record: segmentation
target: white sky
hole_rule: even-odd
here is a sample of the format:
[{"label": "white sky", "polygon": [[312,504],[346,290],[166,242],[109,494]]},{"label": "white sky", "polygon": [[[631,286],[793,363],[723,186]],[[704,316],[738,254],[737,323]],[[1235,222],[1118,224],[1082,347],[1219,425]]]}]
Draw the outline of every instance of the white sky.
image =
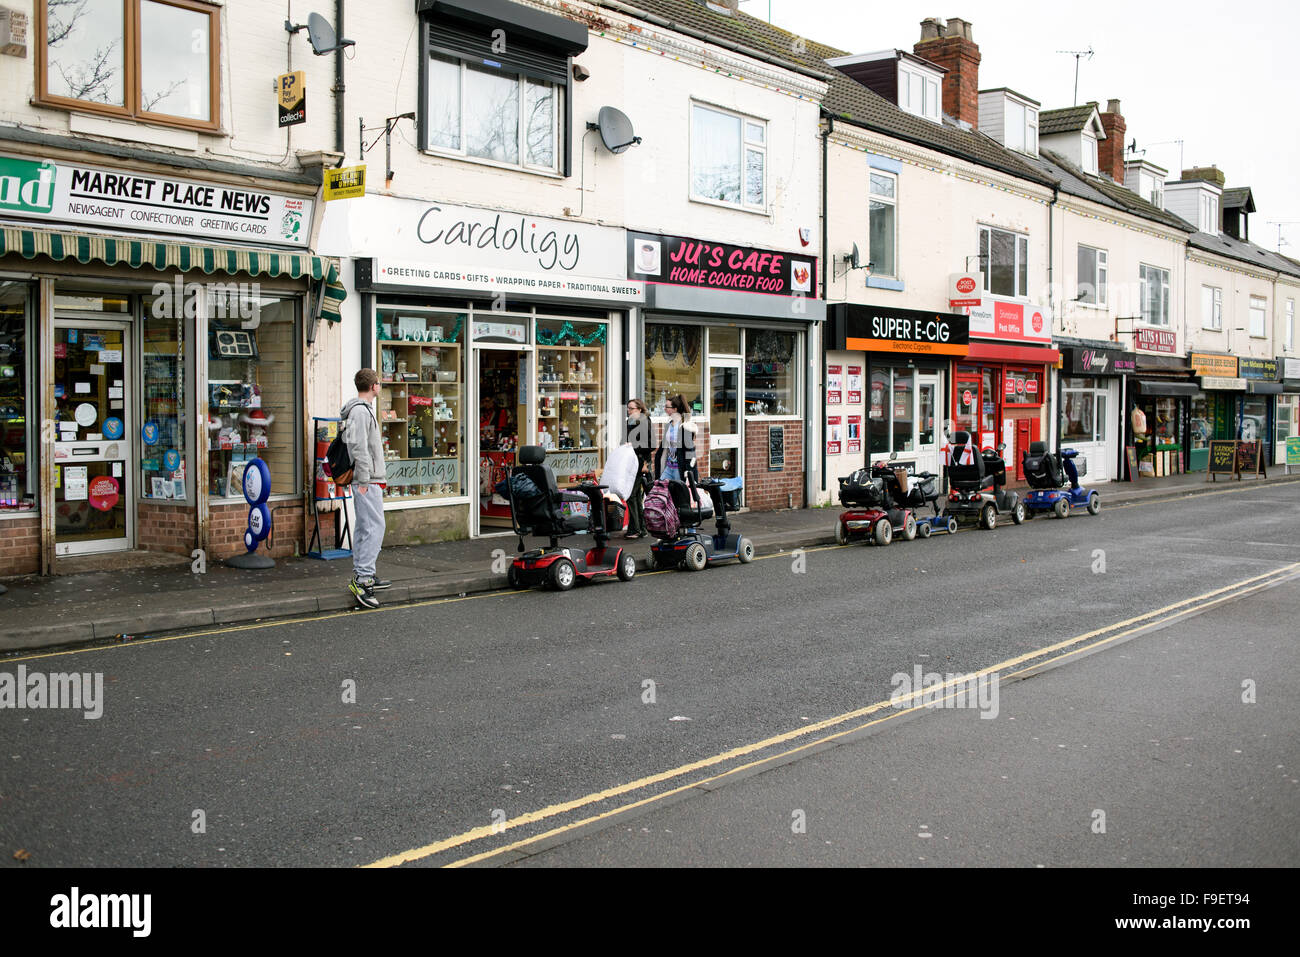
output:
[{"label": "white sky", "polygon": [[[877,0],[770,0],[771,21],[778,26],[856,54],[893,47],[910,51],[920,37],[920,21],[929,16],[969,20],[981,52],[980,89],[1006,86],[1042,102],[1044,110],[1073,105],[1075,58],[1055,51],[1094,49],[1095,56],[1079,61],[1079,103],[1120,98],[1127,127],[1126,139],[1143,146],[1182,138],[1182,168],[1214,164],[1226,173],[1228,187],[1251,186],[1258,211],[1250,217],[1251,241],[1274,250],[1279,232],[1266,221],[1298,221],[1283,228],[1284,253],[1300,259],[1300,120],[1297,116],[1296,38],[1300,36],[1300,5],[1291,0],[1234,0],[1230,3],[1195,0],[1179,5],[1114,0],[1056,3],[1013,3],[1006,0],[946,0],[942,4],[882,3]],[[1145,156],[1177,178],[1180,171],[1179,145],[1151,145]],[[743,11],[767,20],[769,0],[742,0]]]}]

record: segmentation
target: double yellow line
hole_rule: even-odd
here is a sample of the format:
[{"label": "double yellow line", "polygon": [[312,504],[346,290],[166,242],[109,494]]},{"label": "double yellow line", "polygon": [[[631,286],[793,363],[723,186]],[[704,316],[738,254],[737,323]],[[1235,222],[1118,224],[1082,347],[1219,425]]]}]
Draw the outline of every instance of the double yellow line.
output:
[{"label": "double yellow line", "polygon": [[[461,867],[521,849],[601,822],[765,764],[782,763],[803,752],[928,707],[920,702],[904,708],[886,700],[655,774],[526,813],[506,821],[479,827],[375,861],[366,867],[392,867],[432,857],[517,828],[555,818],[702,771],[706,771],[868,716],[870,720],[805,742],[775,754],[769,754],[613,808],[581,818],[515,842],[451,861],[444,866]],[[938,686],[925,689],[925,702],[933,702],[935,693],[995,672],[1001,680],[1026,677],[1078,655],[1082,655],[1142,632],[1238,599],[1300,575],[1300,561],[1023,654]],[[919,702],[920,691],[907,697]]]}]

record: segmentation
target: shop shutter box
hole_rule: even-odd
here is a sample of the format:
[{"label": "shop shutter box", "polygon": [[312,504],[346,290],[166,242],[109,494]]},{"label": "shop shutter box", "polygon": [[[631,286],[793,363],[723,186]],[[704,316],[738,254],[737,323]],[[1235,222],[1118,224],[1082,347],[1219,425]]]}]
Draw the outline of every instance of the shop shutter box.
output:
[{"label": "shop shutter box", "polygon": [[509,26],[504,24],[499,28],[506,31],[508,37],[505,52],[493,51],[493,28],[454,21],[430,19],[427,26],[430,52],[441,53],[454,58],[498,64],[507,71],[516,71],[534,79],[567,85],[568,75],[568,58],[564,55],[528,45],[519,39],[509,39]]}]

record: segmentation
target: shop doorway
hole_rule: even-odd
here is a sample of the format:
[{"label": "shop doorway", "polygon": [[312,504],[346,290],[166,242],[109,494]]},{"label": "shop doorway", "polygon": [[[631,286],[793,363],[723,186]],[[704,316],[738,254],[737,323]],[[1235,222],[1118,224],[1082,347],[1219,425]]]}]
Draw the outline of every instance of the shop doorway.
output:
[{"label": "shop doorway", "polygon": [[942,474],[940,455],[940,434],[938,418],[938,412],[940,408],[940,384],[938,376],[922,375],[917,378],[917,402],[915,447],[916,451],[917,471],[928,471],[935,474]]},{"label": "shop doorway", "polygon": [[[529,397],[531,393],[530,352],[527,347],[505,347],[477,348],[474,366],[473,396],[478,409],[477,427],[473,432],[479,470],[476,514],[479,534],[511,528],[510,509],[507,499],[496,492],[497,484],[506,479],[515,463],[520,445],[535,444],[528,438],[536,432],[529,424]],[[540,422],[536,433],[540,435],[542,425],[558,435],[561,425],[557,409]],[[546,445],[545,437],[535,443]]]},{"label": "shop doorway", "polygon": [[982,383],[979,374],[965,374],[957,375],[955,382],[955,431],[965,431],[972,435],[976,440],[980,439],[981,412],[983,400],[982,395]]},{"label": "shop doorway", "polygon": [[709,429],[709,476],[720,479],[735,478],[742,474],[743,434],[739,391],[742,378],[742,365],[739,359],[722,359],[711,357],[709,368]]},{"label": "shop doorway", "polygon": [[135,473],[134,438],[138,428],[131,405],[130,323],[105,319],[59,316],[54,325],[55,442],[54,462],[55,555],[63,556],[124,550],[132,548],[134,529],[134,497],[132,479]]}]

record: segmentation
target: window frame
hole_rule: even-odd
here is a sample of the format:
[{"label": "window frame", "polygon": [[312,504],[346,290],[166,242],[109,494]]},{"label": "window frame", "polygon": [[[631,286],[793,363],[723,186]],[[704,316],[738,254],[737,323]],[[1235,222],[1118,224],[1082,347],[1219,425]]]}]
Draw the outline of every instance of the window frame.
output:
[{"label": "window frame", "polygon": [[141,31],[142,27],[141,0],[123,0],[123,86],[125,103],[120,106],[49,94],[48,16],[47,0],[38,0],[35,4],[35,91],[32,102],[43,107],[96,114],[110,118],[132,120],[157,125],[201,131],[215,132],[221,129],[221,7],[199,0],[150,0],[157,3],[205,14],[209,20],[208,45],[209,77],[209,121],[197,120],[144,110],[141,106],[142,90]]},{"label": "window frame", "polygon": [[[991,296],[998,296],[1025,301],[1028,297],[1028,248],[1029,234],[1005,229],[985,224],[979,224],[977,242],[981,255],[980,259],[981,273],[983,277],[982,290]],[[992,235],[995,231],[1012,237],[1015,251],[1012,267],[1014,279],[1015,292],[1008,297],[1004,294],[994,292],[991,288],[991,273]],[[1020,260],[1023,247],[1024,259]]]},{"label": "window frame", "polygon": [[[1141,312],[1143,322],[1148,326],[1160,328],[1170,328],[1170,270],[1165,268],[1143,263],[1139,264],[1139,274],[1141,290]],[[1147,283],[1153,279],[1160,279],[1161,316],[1153,319],[1147,313]]]},{"label": "window frame", "polygon": [[[898,239],[899,193],[900,179],[899,175],[890,171],[871,167],[868,171],[868,261],[874,263],[876,259],[874,245],[871,241],[871,219],[872,215],[871,204],[878,202],[893,208],[892,234],[890,238],[893,263],[893,272],[878,271],[873,264],[871,275],[886,278],[897,279],[900,273],[898,257]],[[872,180],[876,176],[887,177],[894,183],[893,197],[876,194]]]},{"label": "window frame", "polygon": [[[465,127],[467,82],[470,66],[484,66],[479,63],[472,63],[464,55],[430,47],[425,50],[421,71],[420,121],[422,126],[421,151],[425,153],[508,170],[560,177],[565,175],[567,148],[564,133],[564,121],[569,93],[568,87],[548,80],[541,80],[504,65],[495,71],[496,75],[513,77],[516,83],[518,108],[517,142],[519,161],[515,163],[469,154]],[[431,144],[429,100],[432,90],[429,74],[433,60],[456,65],[459,73],[459,150]],[[553,102],[551,128],[553,143],[553,164],[548,166],[528,162],[528,125],[526,119],[529,83],[547,86],[552,90]]]},{"label": "window frame", "polygon": [[1099,151],[1098,140],[1094,137],[1086,134],[1082,134],[1083,146],[1081,157],[1081,165],[1084,172],[1093,175],[1099,175]]},{"label": "window frame", "polygon": [[[898,78],[897,83],[899,108],[912,115],[934,122],[941,122],[942,112],[942,81],[922,70],[913,68],[900,62],[898,69]],[[919,97],[921,103],[913,105],[911,93],[911,83],[913,76],[920,82]],[[932,112],[927,112],[926,105],[932,96],[935,108]]]},{"label": "window frame", "polygon": [[1284,351],[1289,352],[1294,349],[1295,315],[1295,298],[1288,298],[1286,302],[1284,316]]},{"label": "window frame", "polygon": [[[1202,329],[1216,331],[1222,331],[1222,288],[1202,283]],[[1206,303],[1206,293],[1210,293],[1210,309],[1207,314],[1205,307]]]},{"label": "window frame", "polygon": [[[1077,247],[1077,255],[1085,250],[1093,253],[1093,272],[1092,299],[1076,298],[1075,302],[1084,305],[1104,308],[1108,306],[1108,250],[1080,243]],[[1080,292],[1080,288],[1083,284],[1081,278],[1078,274],[1076,257],[1076,297]]]},{"label": "window frame", "polygon": [[[1268,301],[1266,297],[1250,295],[1248,299],[1248,326],[1250,338],[1261,339],[1268,339]],[[1254,330],[1258,316],[1259,333]]]},{"label": "window frame", "polygon": [[[690,148],[688,167],[688,197],[691,201],[763,215],[767,215],[769,194],[768,185],[769,159],[768,155],[769,131],[769,121],[765,118],[739,112],[691,98],[687,117]],[[696,155],[694,128],[695,112],[697,108],[739,120],[739,166],[740,178],[739,187],[740,203],[734,203],[697,194],[694,188],[696,179],[694,162]],[[762,197],[759,205],[746,202],[746,151],[761,152],[763,165]],[[747,128],[750,123],[762,129],[761,141],[750,140]]]}]

